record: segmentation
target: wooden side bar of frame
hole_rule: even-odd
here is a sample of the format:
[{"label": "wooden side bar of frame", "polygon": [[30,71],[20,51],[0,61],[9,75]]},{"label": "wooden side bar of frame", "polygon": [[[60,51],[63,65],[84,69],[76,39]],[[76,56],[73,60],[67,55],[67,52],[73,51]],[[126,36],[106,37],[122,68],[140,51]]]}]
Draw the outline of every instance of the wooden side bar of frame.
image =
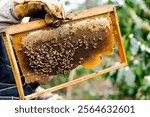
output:
[{"label": "wooden side bar of frame", "polygon": [[24,100],[25,97],[24,96],[23,86],[22,83],[19,70],[15,55],[14,51],[13,50],[12,43],[11,45],[11,40],[9,34],[3,33],[2,35],[4,42],[4,43],[6,47],[6,49],[10,62],[13,73],[16,83],[17,89],[18,89],[19,97],[20,100]]},{"label": "wooden side bar of frame", "polygon": [[[92,13],[95,14],[111,13],[112,19],[113,19],[115,23],[114,22],[113,26],[116,31],[115,32],[115,36],[118,49],[121,60],[121,63],[118,65],[114,66],[110,68],[105,69],[95,73],[87,75],[82,77],[68,82],[60,85],[55,86],[51,88],[45,90],[41,92],[35,93],[30,95],[24,96],[23,88],[22,86],[21,79],[17,63],[15,56],[10,40],[10,36],[15,34],[27,31],[38,29],[42,28],[46,26],[45,22],[43,20],[35,21],[25,24],[15,25],[17,26],[12,26],[5,31],[4,38],[6,47],[9,57],[13,71],[14,76],[16,81],[16,83],[18,90],[20,98],[21,99],[27,99],[25,100],[33,99],[37,97],[41,96],[45,94],[59,90],[63,88],[71,86],[84,81],[95,77],[102,74],[112,71],[125,66],[127,65],[127,63],[125,51],[123,47],[122,39],[119,26],[117,17],[116,12],[115,6],[113,5],[109,5],[98,8],[93,8],[90,13],[86,13],[86,11],[81,14],[85,17],[83,18],[88,17],[92,15]],[[82,16],[76,16],[76,20],[81,19],[82,19]]]}]

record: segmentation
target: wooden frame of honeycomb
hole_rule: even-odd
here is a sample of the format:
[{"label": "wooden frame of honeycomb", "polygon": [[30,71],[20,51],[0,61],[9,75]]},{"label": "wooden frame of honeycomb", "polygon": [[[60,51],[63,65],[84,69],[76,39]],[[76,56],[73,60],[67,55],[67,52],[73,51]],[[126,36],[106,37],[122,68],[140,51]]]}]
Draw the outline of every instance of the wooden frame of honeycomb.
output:
[{"label": "wooden frame of honeycomb", "polygon": [[[22,100],[26,100],[33,99],[37,97],[41,96],[48,93],[56,91],[63,88],[71,86],[84,81],[95,77],[102,74],[118,69],[127,65],[127,61],[126,56],[122,42],[122,39],[120,30],[117,17],[116,10],[114,5],[108,5],[104,6],[86,10],[78,14],[70,14],[71,17],[77,22],[79,22],[84,19],[88,19],[92,17],[98,17],[102,15],[109,14],[113,29],[113,35],[115,39],[116,44],[118,48],[119,56],[120,54],[121,63],[117,65],[111,67],[97,72],[95,73],[89,74],[71,81],[53,87],[45,90],[44,91],[25,96],[24,93],[21,81],[21,78],[19,68],[17,63],[18,59],[16,58],[22,59],[22,55],[18,54],[17,52],[18,52],[22,49],[20,46],[21,41],[22,37],[26,35],[28,31],[29,32],[32,32],[46,27],[46,25],[44,21],[42,20],[35,21],[24,24],[21,24],[12,26],[5,30],[4,34],[3,32],[3,37],[6,48],[10,61],[14,76],[18,90],[20,99]],[[35,82],[30,79],[26,78],[26,82],[30,83],[31,82]],[[33,75],[32,78],[35,79],[36,79],[37,75]],[[19,61],[19,65],[20,67],[22,62],[23,64],[23,61]],[[23,68],[20,69],[23,71]],[[64,22],[62,23],[66,23],[68,22]],[[12,37],[14,38],[12,41]]]}]

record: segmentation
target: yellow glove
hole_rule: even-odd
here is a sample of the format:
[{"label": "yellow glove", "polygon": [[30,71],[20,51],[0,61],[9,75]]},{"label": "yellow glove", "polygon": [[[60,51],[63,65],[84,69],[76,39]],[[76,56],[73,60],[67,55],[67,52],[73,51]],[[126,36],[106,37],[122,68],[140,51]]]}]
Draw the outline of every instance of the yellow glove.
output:
[{"label": "yellow glove", "polygon": [[15,0],[16,3],[18,3],[15,7],[15,11],[16,15],[20,18],[22,18],[26,16],[36,17],[40,18],[44,18],[47,24],[53,23],[54,22],[58,20],[60,20],[58,21],[64,20],[66,19],[66,15],[63,7],[61,3],[56,0]]}]

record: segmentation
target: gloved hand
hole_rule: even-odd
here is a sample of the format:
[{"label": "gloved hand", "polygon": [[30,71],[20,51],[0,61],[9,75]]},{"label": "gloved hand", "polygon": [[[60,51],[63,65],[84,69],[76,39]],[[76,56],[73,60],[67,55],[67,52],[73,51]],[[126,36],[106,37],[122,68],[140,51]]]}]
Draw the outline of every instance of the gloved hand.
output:
[{"label": "gloved hand", "polygon": [[15,11],[16,15],[20,18],[22,18],[26,16],[30,16],[36,18],[44,18],[47,24],[53,23],[59,21],[65,20],[67,19],[66,16],[64,9],[61,3],[56,0],[13,0],[18,4],[15,7]]},{"label": "gloved hand", "polygon": [[[37,98],[36,100],[62,100],[65,99],[61,96],[57,94],[51,93],[47,93],[49,94],[46,94]],[[37,87],[35,91],[37,94],[37,92],[41,92],[41,91],[45,90],[45,89],[39,86],[40,87]]]}]

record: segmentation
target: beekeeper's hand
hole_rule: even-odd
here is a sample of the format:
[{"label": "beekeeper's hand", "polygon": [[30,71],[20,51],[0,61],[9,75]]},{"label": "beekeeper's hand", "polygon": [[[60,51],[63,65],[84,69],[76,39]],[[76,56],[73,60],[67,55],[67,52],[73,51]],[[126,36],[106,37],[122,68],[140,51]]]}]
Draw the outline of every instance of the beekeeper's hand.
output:
[{"label": "beekeeper's hand", "polygon": [[[61,96],[57,94],[51,93],[47,93],[49,94],[46,94],[37,98],[36,100],[62,100],[65,99]],[[45,89],[39,86],[39,87],[36,88],[35,92],[37,93],[45,90]]]},{"label": "beekeeper's hand", "polygon": [[18,18],[22,18],[28,16],[35,18],[44,18],[47,24],[53,23],[54,22],[58,20],[59,21],[65,20],[66,19],[66,15],[63,7],[61,3],[56,0],[13,0],[16,2],[15,11],[15,12],[18,17]]}]

